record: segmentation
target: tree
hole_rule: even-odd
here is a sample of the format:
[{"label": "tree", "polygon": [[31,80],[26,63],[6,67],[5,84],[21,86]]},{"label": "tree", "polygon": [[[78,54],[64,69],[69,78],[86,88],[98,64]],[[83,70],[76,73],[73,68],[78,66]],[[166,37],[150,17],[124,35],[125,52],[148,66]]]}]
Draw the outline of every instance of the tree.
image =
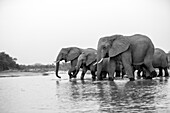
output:
[{"label": "tree", "polygon": [[15,58],[13,58],[4,52],[0,52],[0,71],[2,71],[12,69],[19,69],[19,66],[16,62],[17,59]]}]

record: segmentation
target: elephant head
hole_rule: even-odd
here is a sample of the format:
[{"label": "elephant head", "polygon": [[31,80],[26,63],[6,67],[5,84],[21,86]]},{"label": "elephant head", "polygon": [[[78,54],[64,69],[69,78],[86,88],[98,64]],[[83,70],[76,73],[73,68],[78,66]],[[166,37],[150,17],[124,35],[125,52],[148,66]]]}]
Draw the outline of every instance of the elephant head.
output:
[{"label": "elephant head", "polygon": [[65,60],[65,62],[70,61],[77,59],[80,54],[82,53],[82,49],[75,47],[70,47],[66,48],[62,48],[59,53],[56,60],[56,75],[58,78],[62,78],[58,75],[59,63],[60,61]]},{"label": "elephant head", "polygon": [[96,62],[97,54],[97,50],[90,48],[87,49],[86,48],[78,58],[77,64],[76,67],[76,73],[73,75],[76,76],[77,75],[81,66],[89,67],[92,63]]},{"label": "elephant head", "polygon": [[121,36],[123,35],[112,35],[114,36],[100,38],[99,43],[98,41],[97,57],[97,61],[100,63],[103,59],[104,58],[110,57],[114,57],[125,51],[129,48],[130,44],[128,39],[126,39],[126,37]]},{"label": "elephant head", "polygon": [[80,69],[80,67],[82,64],[86,66],[88,66],[94,62],[96,61],[97,53],[98,52],[86,52],[88,53],[84,52],[78,57],[78,61],[77,64],[76,69]]},{"label": "elephant head", "polygon": [[124,52],[129,48],[130,44],[129,40],[125,37],[121,35],[112,35],[114,36],[104,37],[99,39],[97,51],[97,76],[100,81],[102,79],[101,75],[102,65],[103,58],[111,57],[109,58],[115,57]]}]

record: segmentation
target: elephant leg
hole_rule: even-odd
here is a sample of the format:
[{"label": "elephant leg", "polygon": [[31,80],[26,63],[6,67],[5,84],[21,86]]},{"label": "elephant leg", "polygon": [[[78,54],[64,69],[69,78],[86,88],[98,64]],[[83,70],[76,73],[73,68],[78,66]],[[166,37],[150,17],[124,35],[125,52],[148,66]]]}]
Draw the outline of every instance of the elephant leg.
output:
[{"label": "elephant leg", "polygon": [[157,73],[153,67],[151,60],[152,61],[151,59],[153,58],[150,58],[150,56],[144,59],[144,67],[146,70],[147,73],[148,70],[150,74],[147,75],[146,73],[146,80],[147,79],[152,79],[152,78],[157,76]]},{"label": "elephant leg", "polygon": [[84,80],[85,73],[87,72],[87,69],[84,65],[82,71],[81,76],[81,80]]},{"label": "elephant leg", "polygon": [[134,81],[135,80],[134,77],[133,69],[131,63],[132,65],[131,53],[130,52],[126,52],[122,54],[122,62],[126,72],[127,72],[128,78],[129,76],[130,81]]},{"label": "elephant leg", "polygon": [[97,76],[98,80],[103,80],[101,72],[102,70],[102,63],[104,62],[101,62],[101,63],[97,65]]},{"label": "elephant leg", "polygon": [[126,74],[124,67],[122,70],[122,79],[123,79],[125,74]]},{"label": "elephant leg", "polygon": [[90,68],[92,76],[92,80],[96,80],[96,76],[95,71],[96,73],[95,66],[91,65],[93,66],[90,66]]},{"label": "elephant leg", "polygon": [[[146,75],[145,76],[145,71],[143,67],[145,65],[140,65],[137,70],[137,78],[140,79],[141,79],[142,76],[143,77],[144,79]],[[141,73],[142,71],[142,75],[141,77],[141,74]]]},{"label": "elephant leg", "polygon": [[164,67],[165,77],[169,77],[168,69],[166,67],[165,69]]},{"label": "elephant leg", "polygon": [[141,70],[137,70],[137,79],[141,79]]},{"label": "elephant leg", "polygon": [[103,71],[102,74],[102,78],[105,79],[106,79],[107,73],[108,72]]},{"label": "elephant leg", "polygon": [[116,73],[115,77],[120,77],[120,71],[117,70],[115,71]]},{"label": "elephant leg", "polygon": [[[73,76],[76,71],[76,70],[73,66],[70,70],[69,68],[68,74],[70,79],[73,78]],[[75,76],[74,76],[75,79],[77,77]]]},{"label": "elephant leg", "polygon": [[96,78],[95,71],[91,71],[92,77],[92,79],[93,81],[97,79]]},{"label": "elephant leg", "polygon": [[143,79],[146,79],[146,71],[143,67],[142,74]]},{"label": "elephant leg", "polygon": [[163,71],[162,70],[164,69],[160,68],[159,67],[159,72],[158,77],[162,77],[163,75]]},{"label": "elephant leg", "polygon": [[110,63],[107,65],[109,65],[108,74],[109,78],[108,79],[109,81],[113,81],[114,79],[114,74],[116,67],[116,63],[114,59],[115,58],[110,58]]},{"label": "elephant leg", "polygon": [[[71,68],[68,70],[68,74],[70,79],[73,78],[74,73],[75,69],[76,68],[71,67],[73,68]],[[76,77],[75,76],[75,78],[76,78]]]},{"label": "elephant leg", "polygon": [[76,75],[75,72],[76,74],[76,68],[75,67],[77,63],[77,62],[76,58],[75,60],[72,60],[71,63],[71,67],[68,72],[68,74],[71,80],[71,78],[76,78],[77,73]]}]

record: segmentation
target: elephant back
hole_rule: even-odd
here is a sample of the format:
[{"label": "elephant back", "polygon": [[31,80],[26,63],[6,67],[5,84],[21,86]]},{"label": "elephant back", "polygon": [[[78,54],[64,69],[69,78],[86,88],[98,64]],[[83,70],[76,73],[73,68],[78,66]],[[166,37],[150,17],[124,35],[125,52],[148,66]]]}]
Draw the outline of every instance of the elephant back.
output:
[{"label": "elephant back", "polygon": [[79,56],[82,52],[82,49],[75,47],[74,47],[70,48],[70,50],[68,52],[67,61],[70,61],[75,59],[79,57]]},{"label": "elephant back", "polygon": [[86,61],[86,66],[88,66],[94,62],[96,62],[97,54],[97,50],[96,50],[92,48],[89,48],[83,51],[83,52],[85,55],[87,60]]}]

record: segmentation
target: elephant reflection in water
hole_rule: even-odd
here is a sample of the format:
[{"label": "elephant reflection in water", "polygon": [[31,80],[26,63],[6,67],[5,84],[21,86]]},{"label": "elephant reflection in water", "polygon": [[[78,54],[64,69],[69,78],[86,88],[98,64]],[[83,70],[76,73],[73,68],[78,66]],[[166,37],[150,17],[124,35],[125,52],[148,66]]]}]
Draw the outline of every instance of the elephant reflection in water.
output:
[{"label": "elephant reflection in water", "polygon": [[70,80],[73,76],[76,70],[75,69],[76,63],[77,65],[77,60],[80,54],[84,51],[89,50],[89,51],[92,50],[92,51],[95,50],[91,48],[83,49],[76,47],[69,47],[65,48],[62,48],[59,53],[56,60],[56,75],[58,78],[62,78],[58,75],[59,67],[59,65],[60,61],[65,60],[65,62],[70,61],[71,63],[71,67],[68,72],[68,74],[70,78]]},{"label": "elephant reflection in water", "polygon": [[[130,112],[128,111],[129,109],[127,108],[131,108],[131,112],[137,110],[145,110],[149,107],[147,106],[154,108],[152,109],[156,109],[155,106],[155,90],[151,87],[156,87],[157,83],[156,81],[144,80],[142,81],[133,81],[135,82],[129,81],[118,81],[98,82],[97,84],[97,88],[99,92],[96,93],[96,97],[100,106],[100,111],[111,112]],[[144,105],[146,106],[143,106]],[[122,109],[123,108],[125,109]]]}]

